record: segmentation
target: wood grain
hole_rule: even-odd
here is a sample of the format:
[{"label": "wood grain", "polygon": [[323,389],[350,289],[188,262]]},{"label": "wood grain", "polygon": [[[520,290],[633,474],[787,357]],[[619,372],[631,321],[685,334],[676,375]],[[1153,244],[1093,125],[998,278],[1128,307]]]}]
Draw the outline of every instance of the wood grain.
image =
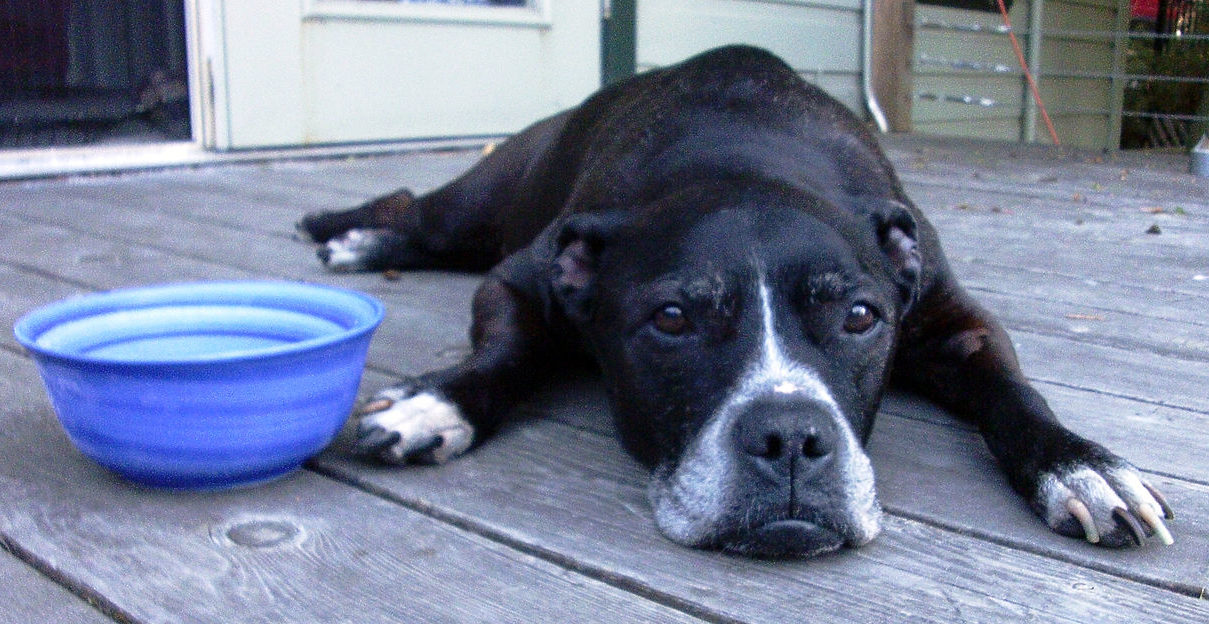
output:
[{"label": "wood grain", "polygon": [[[826,618],[840,612],[853,621],[953,617],[954,612],[978,621],[1101,619],[1143,617],[1159,589],[975,537],[933,527],[894,514],[886,519],[883,535],[867,548],[803,562],[760,562],[685,549],[657,536],[645,497],[645,475],[624,457],[612,438],[542,419],[511,429],[455,463],[437,469],[381,470],[329,454],[319,461],[324,470],[439,516],[470,524],[526,549],[572,559],[591,573],[630,579],[626,583],[692,598],[725,616],[744,621],[782,621],[789,618]],[[1166,621],[1195,621],[1209,614],[1208,604],[1175,594],[1165,594]],[[926,474],[902,473],[917,488],[938,487]],[[882,489],[893,509],[899,497],[893,489]],[[959,490],[941,491],[936,497],[951,502]],[[859,586],[858,604],[845,598]],[[908,502],[920,494],[907,492],[901,497]],[[786,596],[810,596],[809,600],[786,600]],[[575,449],[574,453],[553,453],[551,449]],[[958,483],[969,484],[969,475],[959,475]],[[968,497],[970,506],[986,502]],[[987,506],[988,517],[1000,508]],[[1072,583],[1071,574],[1086,584]]]},{"label": "wood grain", "polygon": [[621,621],[691,621],[686,615],[519,552],[306,471],[258,488],[206,494],[164,492],[134,487],[109,474],[74,451],[51,417],[30,362],[0,351],[0,388],[6,403],[0,430],[0,488],[5,504],[0,507],[0,536],[36,557],[50,574],[105,599],[141,622],[283,622],[376,621],[471,622],[589,621],[604,612]]},{"label": "wood grain", "polygon": [[[472,454],[440,469],[387,470],[347,458],[350,430],[306,471],[266,488],[218,495],[178,495],[132,489],[73,452],[51,417],[30,364],[7,331],[0,340],[0,533],[49,574],[29,589],[35,604],[53,604],[61,593],[50,578],[88,591],[145,621],[597,620],[617,612],[635,621],[678,621],[688,614],[714,621],[799,621],[1205,621],[1208,603],[1191,600],[1209,585],[1209,432],[1205,402],[1209,281],[1192,279],[1209,271],[1209,192],[1172,160],[898,136],[882,138],[912,193],[938,225],[960,278],[1008,324],[1026,368],[1066,424],[1133,460],[1167,493],[1176,509],[1175,548],[1111,552],[1052,535],[1006,487],[974,431],[917,398],[891,394],[870,446],[888,516],[884,533],[871,547],[807,562],[762,562],[688,550],[665,541],[652,526],[643,475],[617,447],[597,382],[587,379],[551,388],[518,411],[516,424]],[[166,281],[265,278],[302,280],[360,289],[383,299],[389,313],[372,346],[362,395],[407,375],[454,362],[465,349],[469,304],[478,276],[413,272],[389,282],[376,275],[331,275],[320,269],[307,245],[291,240],[293,222],[307,210],[351,205],[403,185],[429,190],[473,164],[478,154],[464,151],[236,166],[0,185],[0,320],[10,323],[33,306],[90,291]],[[1154,221],[1164,229],[1158,237],[1138,231]]]},{"label": "wood grain", "polygon": [[[1204,556],[1209,547],[1209,484],[1153,474],[1147,476],[1181,507],[1175,526],[1180,534],[1180,548],[1149,547],[1138,551],[1111,551],[1053,534],[1011,490],[974,428],[959,422],[918,398],[892,393],[877,422],[869,448],[883,505],[894,513],[1025,550],[1046,554],[1096,569],[1112,569],[1130,577],[1195,595],[1208,584],[1209,561]],[[524,409],[530,418],[546,417],[608,438],[613,432],[601,385],[587,375],[548,390]],[[1173,467],[1181,477],[1186,470],[1202,475],[1207,468],[1195,449],[1176,449],[1185,439],[1162,440],[1161,450],[1172,449],[1168,457],[1147,446],[1146,429],[1130,422],[1120,428],[1124,435],[1103,441],[1121,454],[1136,449],[1141,460],[1162,461],[1161,468]],[[1102,412],[1095,411],[1072,423],[1075,430],[1092,429],[1085,421],[1102,419]],[[1136,443],[1121,449],[1115,443],[1128,436]]]}]

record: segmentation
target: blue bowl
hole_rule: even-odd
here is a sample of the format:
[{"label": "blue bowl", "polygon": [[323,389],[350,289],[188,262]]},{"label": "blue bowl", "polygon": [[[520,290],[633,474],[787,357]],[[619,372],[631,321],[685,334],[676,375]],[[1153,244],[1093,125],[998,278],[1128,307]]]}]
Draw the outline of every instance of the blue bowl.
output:
[{"label": "blue bowl", "polygon": [[330,443],[347,418],[354,403],[372,333],[384,317],[383,305],[369,296],[336,288],[285,282],[220,282],[171,285],[115,291],[66,300],[35,310],[18,321],[13,330],[18,341],[32,353],[62,427],[82,453],[128,479],[148,486],[178,489],[219,489],[262,482],[287,474]]}]

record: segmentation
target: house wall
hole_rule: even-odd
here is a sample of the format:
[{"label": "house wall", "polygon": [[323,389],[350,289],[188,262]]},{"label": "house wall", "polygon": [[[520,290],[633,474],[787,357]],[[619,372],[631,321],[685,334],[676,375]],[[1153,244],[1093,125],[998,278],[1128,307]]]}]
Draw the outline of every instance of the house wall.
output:
[{"label": "house wall", "polygon": [[[600,84],[600,16],[597,2],[540,0],[545,17],[534,24],[487,23],[454,19],[422,19],[384,14],[394,3],[309,0],[288,3],[220,1],[224,59],[215,69],[218,118],[213,146],[231,148],[486,135],[512,133],[536,119],[575,104]],[[641,0],[637,5],[635,42],[637,71],[668,65],[715,46],[736,43],[760,45],[781,56],[809,82],[816,83],[865,118],[861,84],[862,0]],[[997,14],[920,5],[916,8],[910,124],[916,132],[1012,140],[1049,140],[1041,123],[1029,123],[1030,101],[1007,36],[994,30],[1001,22]],[[1112,77],[1121,60],[1120,39],[1079,35],[1083,31],[1113,32],[1128,16],[1127,0],[1046,0],[1040,59],[1042,92],[1063,143],[1100,147],[1117,145],[1122,83]],[[1012,9],[1012,19],[1027,49],[1028,0],[1018,0]],[[930,22],[982,25],[981,33],[926,26]],[[952,68],[944,63],[959,60],[981,62],[982,69]],[[946,101],[958,95],[994,104],[983,106]]]},{"label": "house wall", "polygon": [[[1008,36],[995,30],[1003,23],[1000,14],[946,8],[921,4],[916,6],[912,126],[919,133],[1010,140],[1052,142],[1039,114],[1031,125],[1025,110],[1033,105]],[[1044,0],[1041,22],[1040,73],[1036,76],[1044,102],[1062,144],[1117,148],[1123,81],[1113,77],[1114,69],[1119,70],[1124,41],[1106,34],[1123,31],[1128,19],[1128,0]],[[1029,1],[1018,0],[1010,11],[1011,22],[1028,59]],[[930,23],[981,27],[981,31],[957,30],[934,26]],[[954,68],[948,64],[960,60],[979,64],[978,69]],[[968,95],[976,103],[962,104],[946,99]]]},{"label": "house wall", "polygon": [[781,56],[808,81],[817,84],[864,118],[864,111],[860,75],[862,13],[860,0],[639,0],[637,8],[636,59],[638,72],[668,65],[713,47],[735,43],[744,43],[764,47]]}]

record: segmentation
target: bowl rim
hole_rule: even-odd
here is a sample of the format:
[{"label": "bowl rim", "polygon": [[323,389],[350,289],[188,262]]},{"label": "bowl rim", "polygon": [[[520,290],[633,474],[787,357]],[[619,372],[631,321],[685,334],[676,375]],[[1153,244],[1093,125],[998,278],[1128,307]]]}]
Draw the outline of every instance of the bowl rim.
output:
[{"label": "bowl rim", "polygon": [[[237,363],[306,353],[360,337],[375,330],[384,318],[386,308],[377,298],[362,292],[328,285],[286,280],[225,280],[176,282],[102,291],[64,299],[33,309],[21,317],[13,326],[14,336],[23,347],[39,357],[79,364],[130,367],[182,367],[201,364]],[[176,304],[195,305],[266,304],[276,295],[284,300],[303,301],[306,295],[321,294],[355,304],[346,306],[355,325],[341,331],[291,343],[241,351],[231,354],[218,353],[180,359],[124,359],[61,351],[38,344],[39,338],[52,328],[66,322],[110,312],[153,308]],[[270,309],[289,309],[296,312],[309,312],[283,306],[263,305]]]}]

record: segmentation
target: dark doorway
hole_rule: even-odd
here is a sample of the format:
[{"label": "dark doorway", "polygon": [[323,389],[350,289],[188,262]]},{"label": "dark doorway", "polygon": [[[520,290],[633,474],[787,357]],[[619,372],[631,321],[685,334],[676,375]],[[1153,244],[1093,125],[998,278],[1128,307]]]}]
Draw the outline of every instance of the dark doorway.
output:
[{"label": "dark doorway", "polygon": [[607,85],[632,76],[636,71],[636,0],[608,0],[604,5],[605,9],[602,14],[602,84]]},{"label": "dark doorway", "polygon": [[0,0],[0,148],[29,148],[190,140],[191,136],[187,76],[184,0]]}]

